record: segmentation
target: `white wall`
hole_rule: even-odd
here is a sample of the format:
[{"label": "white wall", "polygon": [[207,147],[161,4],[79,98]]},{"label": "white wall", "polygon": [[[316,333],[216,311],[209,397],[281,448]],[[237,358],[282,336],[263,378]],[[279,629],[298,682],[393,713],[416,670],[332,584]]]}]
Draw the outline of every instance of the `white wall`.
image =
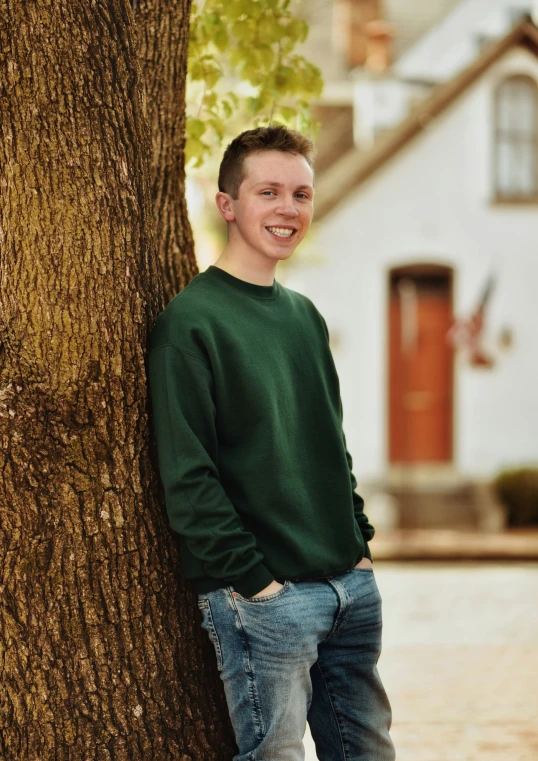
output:
[{"label": "white wall", "polygon": [[487,318],[489,337],[494,339],[503,325],[512,328],[515,338],[514,349],[502,352],[493,344],[498,362],[493,370],[472,369],[457,360],[455,367],[454,463],[463,474],[489,476],[501,465],[538,460],[538,208],[534,206],[501,206],[490,203],[492,162],[491,123],[494,84],[511,72],[527,72],[538,78],[538,61],[523,49],[509,52],[421,134],[336,208],[314,231],[315,247],[325,255],[321,266],[303,266],[284,283],[309,295],[326,318],[330,329],[341,336],[341,345],[333,351],[340,376],[344,409],[344,427],[358,480],[381,477],[386,470],[388,449],[387,388],[387,347],[388,273],[391,267],[425,260],[455,267],[454,306],[456,316],[469,316],[493,265],[499,278],[490,303]]}]

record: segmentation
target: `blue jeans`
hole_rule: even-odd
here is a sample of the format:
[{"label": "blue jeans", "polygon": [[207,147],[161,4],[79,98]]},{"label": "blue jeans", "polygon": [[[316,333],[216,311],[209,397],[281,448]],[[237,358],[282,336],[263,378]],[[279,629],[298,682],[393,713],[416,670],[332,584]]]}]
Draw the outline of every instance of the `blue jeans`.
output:
[{"label": "blue jeans", "polygon": [[203,626],[215,648],[217,667],[223,680],[227,704],[239,751],[232,761],[303,761],[305,753],[302,741],[308,721],[319,761],[395,761],[395,752],[389,733],[391,722],[391,709],[376,666],[381,652],[381,598],[372,568],[351,569],[341,575],[314,581],[285,581],[282,589],[270,595],[244,599],[232,586],[197,595]]}]

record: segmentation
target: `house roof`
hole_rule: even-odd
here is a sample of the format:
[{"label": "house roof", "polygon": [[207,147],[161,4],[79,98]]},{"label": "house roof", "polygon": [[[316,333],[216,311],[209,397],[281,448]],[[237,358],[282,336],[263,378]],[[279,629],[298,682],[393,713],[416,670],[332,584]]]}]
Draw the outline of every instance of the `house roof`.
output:
[{"label": "house roof", "polygon": [[501,39],[487,43],[475,61],[450,81],[437,86],[426,99],[417,106],[405,120],[379,137],[372,150],[366,151],[353,148],[346,152],[328,169],[319,178],[316,183],[315,210],[315,220],[319,221],[342,201],[343,196],[358,187],[391,159],[404,147],[431,125],[433,120],[438,116],[472,85],[482,74],[508,50],[515,46],[523,46],[538,57],[538,29],[529,18],[525,18]]},{"label": "house roof", "polygon": [[452,79],[476,58],[479,40],[497,40],[505,36],[524,13],[532,13],[534,0],[462,0],[437,24],[431,25],[427,32],[405,53],[396,61],[393,70],[400,79],[438,84]]},{"label": "house roof", "polygon": [[393,51],[397,60],[408,51],[411,52],[419,42],[429,31],[438,27],[455,7],[460,4],[461,0],[422,0],[383,0],[382,6],[384,18],[393,25],[396,32],[393,42]]}]

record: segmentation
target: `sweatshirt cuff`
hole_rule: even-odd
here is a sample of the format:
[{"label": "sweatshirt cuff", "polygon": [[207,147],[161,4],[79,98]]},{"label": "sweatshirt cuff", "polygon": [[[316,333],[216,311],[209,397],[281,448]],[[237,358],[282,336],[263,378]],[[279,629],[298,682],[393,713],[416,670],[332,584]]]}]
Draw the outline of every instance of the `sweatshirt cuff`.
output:
[{"label": "sweatshirt cuff", "polygon": [[271,584],[274,578],[270,571],[261,563],[260,563],[243,576],[233,582],[234,589],[243,597],[250,598]]}]

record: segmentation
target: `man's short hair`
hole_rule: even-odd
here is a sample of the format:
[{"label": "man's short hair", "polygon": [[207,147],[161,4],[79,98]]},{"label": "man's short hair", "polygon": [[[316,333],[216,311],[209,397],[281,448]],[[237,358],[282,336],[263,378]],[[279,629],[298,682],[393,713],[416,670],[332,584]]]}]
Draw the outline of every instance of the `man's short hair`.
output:
[{"label": "man's short hair", "polygon": [[243,164],[246,156],[262,151],[276,150],[296,154],[303,156],[313,169],[315,154],[315,149],[312,141],[301,133],[281,125],[268,125],[245,131],[240,134],[230,143],[226,149],[221,162],[219,171],[218,184],[219,191],[228,193],[234,200],[238,198],[239,189],[244,177],[243,172]]}]

